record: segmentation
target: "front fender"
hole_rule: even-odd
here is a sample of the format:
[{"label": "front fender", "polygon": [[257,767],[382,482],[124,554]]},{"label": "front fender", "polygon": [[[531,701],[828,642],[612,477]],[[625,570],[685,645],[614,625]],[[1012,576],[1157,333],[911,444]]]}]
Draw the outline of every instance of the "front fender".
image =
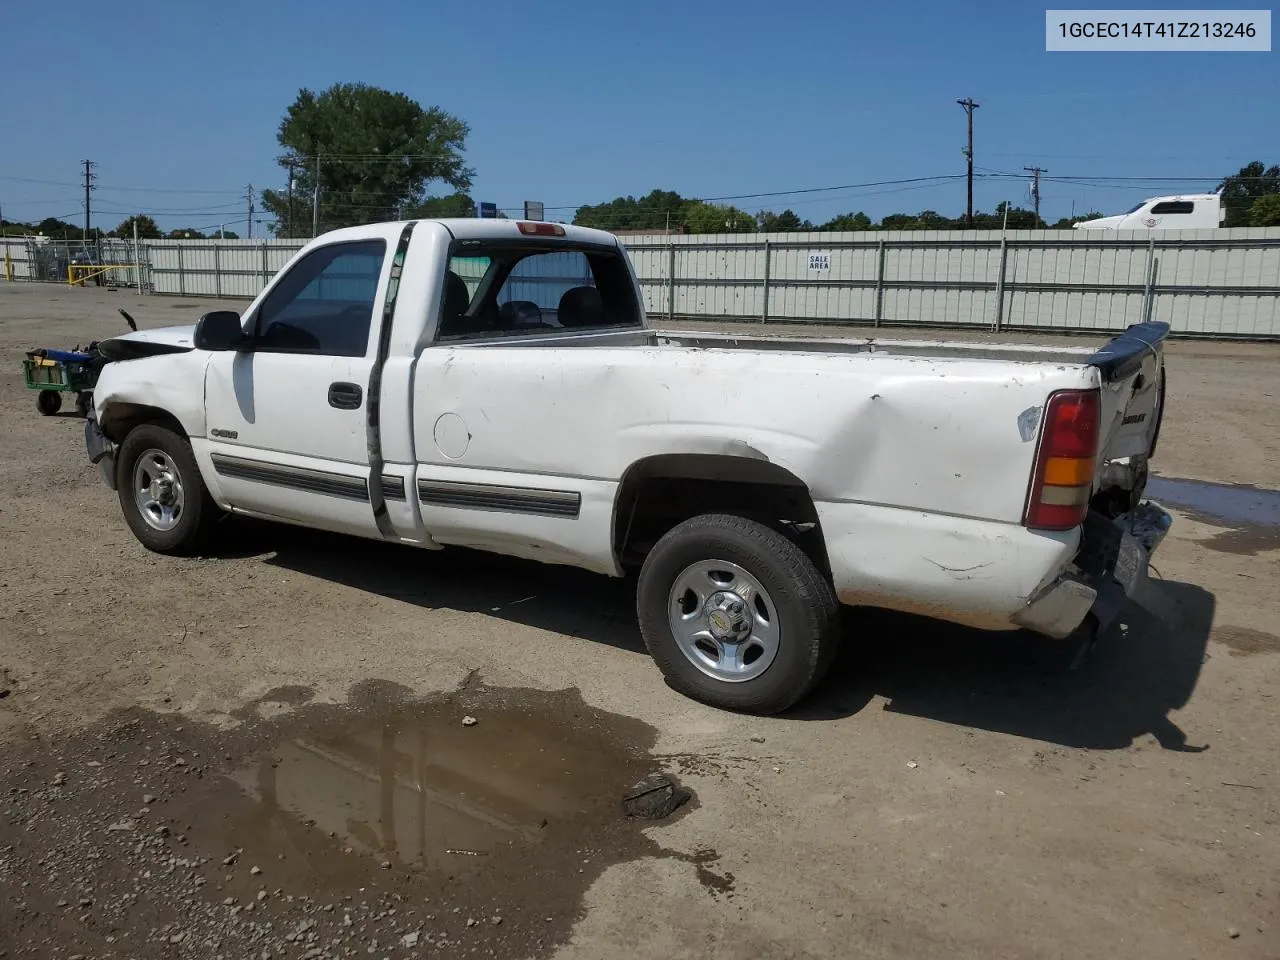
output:
[{"label": "front fender", "polygon": [[210,357],[206,351],[190,351],[108,363],[101,372],[94,390],[94,404],[97,420],[104,434],[116,442],[124,439],[118,432],[150,411],[165,414],[177,421],[188,438],[203,438],[207,433],[204,398],[205,371]]}]

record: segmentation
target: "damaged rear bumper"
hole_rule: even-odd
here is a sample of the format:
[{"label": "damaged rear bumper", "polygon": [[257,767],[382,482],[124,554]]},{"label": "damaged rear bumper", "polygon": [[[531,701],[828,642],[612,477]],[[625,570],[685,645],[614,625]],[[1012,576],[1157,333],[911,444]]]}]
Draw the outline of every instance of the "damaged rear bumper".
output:
[{"label": "damaged rear bumper", "polygon": [[116,489],[116,479],[115,462],[116,444],[101,432],[92,409],[85,421],[84,427],[86,451],[90,461],[98,466],[104,482],[112,489]]},{"label": "damaged rear bumper", "polygon": [[1106,628],[1119,612],[1126,598],[1146,579],[1151,556],[1172,525],[1172,517],[1157,504],[1147,501],[1120,517],[1109,519],[1098,514],[1091,514],[1084,525],[1080,552],[1069,570],[1044,587],[1013,619],[1019,626],[1056,638],[1069,637],[1091,613],[1100,629]]}]

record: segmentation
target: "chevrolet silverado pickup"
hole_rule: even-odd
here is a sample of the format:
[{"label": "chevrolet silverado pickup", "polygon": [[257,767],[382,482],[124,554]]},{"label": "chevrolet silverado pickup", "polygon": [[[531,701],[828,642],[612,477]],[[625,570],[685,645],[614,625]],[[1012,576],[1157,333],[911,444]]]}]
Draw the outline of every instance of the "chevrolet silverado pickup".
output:
[{"label": "chevrolet silverado pickup", "polygon": [[1106,624],[1145,570],[1170,518],[1142,496],[1164,408],[1163,323],[1137,324],[1102,348],[975,343],[750,337],[671,332],[648,327],[634,270],[616,236],[552,223],[483,220],[425,220],[339,229],[307,244],[244,311],[207,312],[194,326],[136,331],[100,344],[107,358],[85,429],[88,452],[118,496],[127,524],[147,549],[174,554],[196,551],[216,516],[240,514],[435,550],[460,546],[637,579],[637,615],[646,646],[673,688],[715,706],[761,713],[784,710],[812,689],[831,662],[840,638],[840,605],[880,606],[979,627],[1062,638]]}]

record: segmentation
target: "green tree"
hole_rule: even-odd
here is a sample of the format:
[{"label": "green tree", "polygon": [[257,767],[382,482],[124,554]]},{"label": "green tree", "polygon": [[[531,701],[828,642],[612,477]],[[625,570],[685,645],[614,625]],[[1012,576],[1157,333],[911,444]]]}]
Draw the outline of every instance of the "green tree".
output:
[{"label": "green tree", "polygon": [[[84,239],[84,231],[82,226],[67,222],[50,216],[41,221],[33,227],[28,227],[26,232],[31,232],[51,238],[57,239],[80,240]],[[91,237],[100,238],[104,235],[100,228],[93,227],[90,232]]]},{"label": "green tree", "polygon": [[407,208],[403,212],[403,218],[408,219],[468,218],[476,216],[476,204],[472,197],[462,190],[449,195],[440,197],[429,197],[419,203]]},{"label": "green tree", "polygon": [[277,236],[310,236],[314,191],[319,186],[320,231],[395,218],[397,211],[426,202],[426,186],[437,179],[461,192],[470,188],[474,171],[465,165],[462,154],[469,128],[465,122],[435,106],[425,108],[406,95],[359,83],[338,83],[319,93],[303,88],[287,110],[276,137],[285,154],[277,162],[293,176],[293,201],[290,205],[288,191],[264,190],[263,205],[275,218]]},{"label": "green tree", "polygon": [[882,218],[879,225],[879,229],[896,231],[918,229],[915,223],[915,216],[906,214],[891,214]]},{"label": "green tree", "polygon": [[639,199],[631,196],[620,197],[605,203],[578,207],[573,220],[576,225],[607,229],[655,230],[678,226],[687,201],[675,192],[655,189]]},{"label": "green tree", "polygon": [[793,210],[787,209],[778,214],[770,211],[762,211],[758,216],[759,228],[760,232],[786,232],[811,231],[815,229],[813,224],[807,220],[802,220]]},{"label": "green tree", "polygon": [[1240,169],[1236,174],[1226,177],[1219,186],[1226,214],[1224,226],[1230,227],[1251,225],[1251,208],[1255,201],[1264,196],[1280,193],[1280,166],[1265,167],[1261,161],[1254,161]]},{"label": "green tree", "polygon": [[200,231],[193,228],[181,228],[170,231],[168,235],[168,239],[207,239],[206,235]]},{"label": "green tree", "polygon": [[819,227],[823,231],[863,231],[873,229],[873,222],[864,212],[851,212],[836,216]]},{"label": "green tree", "polygon": [[1082,215],[1062,218],[1050,225],[1050,229],[1072,229],[1076,223],[1099,218],[1105,216],[1100,212],[1094,210]]},{"label": "green tree", "polygon": [[700,234],[733,233],[755,232],[757,226],[755,218],[748,213],[733,206],[707,203],[697,200],[691,200],[686,202],[680,213],[680,221],[689,233]]},{"label": "green tree", "polygon": [[[1001,230],[1006,224],[1004,211],[1008,210],[1007,229],[1014,230],[1043,229],[1046,225],[1033,211],[1012,206],[1006,202],[1000,202],[994,212],[989,214],[975,211],[973,228],[981,230]],[[953,221],[953,229],[961,229],[965,227],[963,220]],[[932,227],[928,229],[939,229]]]},{"label": "green tree", "polygon": [[123,221],[109,234],[118,238],[132,239],[134,235],[134,227],[136,222],[137,230],[138,239],[159,239],[164,236],[153,219],[149,216],[143,214],[129,217]]},{"label": "green tree", "polygon": [[1249,225],[1262,227],[1271,226],[1280,226],[1280,193],[1273,193],[1256,198],[1249,208]]}]

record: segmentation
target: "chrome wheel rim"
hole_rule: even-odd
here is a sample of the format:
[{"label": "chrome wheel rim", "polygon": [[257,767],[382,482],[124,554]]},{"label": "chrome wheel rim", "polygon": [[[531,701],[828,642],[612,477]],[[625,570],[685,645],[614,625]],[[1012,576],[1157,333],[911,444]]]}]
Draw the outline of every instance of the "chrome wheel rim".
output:
[{"label": "chrome wheel rim", "polygon": [[712,678],[727,682],[744,682],[760,676],[770,667],[779,649],[781,628],[776,608],[761,582],[739,565],[724,560],[706,560],[690,565],[676,577],[669,595],[669,626],[679,649],[696,668]]},{"label": "chrome wheel rim", "polygon": [[168,531],[178,524],[181,518],[185,500],[181,476],[170,456],[162,450],[152,448],[145,451],[136,460],[133,472],[133,487],[135,503],[144,521],[152,528],[158,531]]}]

